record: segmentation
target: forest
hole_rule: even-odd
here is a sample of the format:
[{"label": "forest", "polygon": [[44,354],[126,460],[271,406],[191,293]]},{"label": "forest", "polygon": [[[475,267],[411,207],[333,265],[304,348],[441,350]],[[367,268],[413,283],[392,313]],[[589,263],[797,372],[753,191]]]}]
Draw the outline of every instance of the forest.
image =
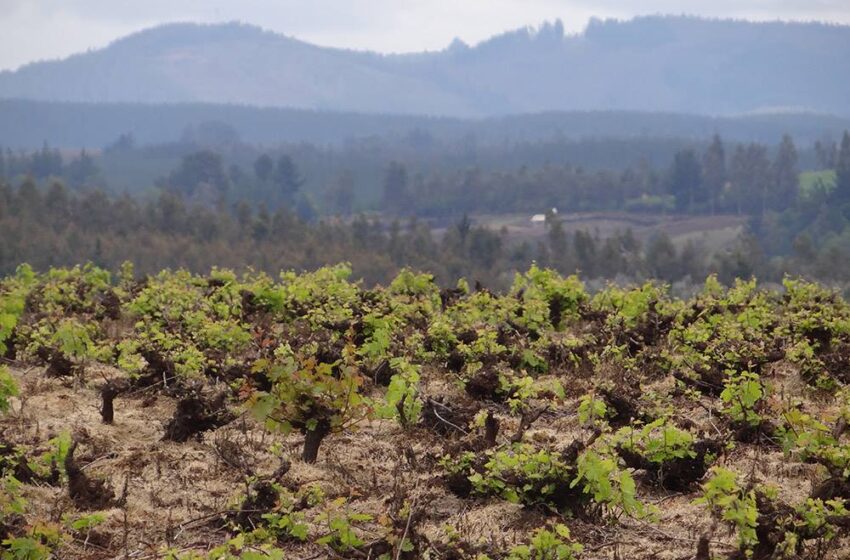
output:
[{"label": "forest", "polygon": [[[660,148],[671,152],[665,164],[626,163],[631,156],[622,156],[622,166],[591,170],[568,164],[543,163],[516,168],[454,167],[438,149],[427,174],[415,170],[417,165],[373,155],[365,155],[356,147],[337,153],[304,146],[292,153],[261,152],[240,166],[218,151],[190,143],[148,191],[120,192],[103,181],[109,154],[117,152],[138,159],[157,147],[135,147],[130,137],[123,137],[97,158],[84,151],[69,159],[48,146],[30,153],[3,151],[0,162],[0,228],[5,242],[0,247],[0,272],[9,273],[24,261],[41,270],[89,261],[114,271],[128,258],[144,273],[179,267],[202,273],[215,265],[275,273],[280,270],[309,270],[343,261],[351,262],[355,276],[370,285],[389,282],[404,266],[428,271],[446,285],[466,276],[499,291],[509,286],[514,272],[536,263],[567,274],[579,271],[588,281],[661,279],[685,287],[714,272],[725,282],[752,276],[778,284],[786,274],[807,276],[846,290],[850,276],[850,135],[845,132],[839,142],[818,141],[810,150],[799,150],[786,134],[777,145],[726,143],[718,135],[698,147]],[[719,245],[696,234],[673,239],[664,229],[639,236],[627,226],[605,236],[591,226],[566,228],[571,214],[601,212],[653,216],[740,216],[744,226],[733,241]],[[544,228],[532,236],[516,235],[486,217],[506,214],[529,215],[549,211]],[[309,183],[305,172],[324,161],[341,171],[322,187]],[[578,143],[581,151],[616,154],[617,141]],[[364,193],[363,177],[374,174],[373,196]],[[325,200],[322,208],[313,203],[317,196]],[[639,144],[626,142],[627,154]]]}]

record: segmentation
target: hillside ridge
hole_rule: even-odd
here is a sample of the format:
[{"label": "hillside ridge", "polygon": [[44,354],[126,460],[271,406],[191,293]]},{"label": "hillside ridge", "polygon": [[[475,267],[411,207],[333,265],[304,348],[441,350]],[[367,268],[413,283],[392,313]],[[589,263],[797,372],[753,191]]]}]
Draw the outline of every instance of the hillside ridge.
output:
[{"label": "hillside ridge", "polygon": [[320,46],[245,23],[220,24],[172,23],[137,32],[97,49],[59,60],[32,63],[13,71],[0,72],[0,97],[52,101],[174,103],[221,103],[320,110],[475,117],[547,111],[615,109],[724,115],[766,111],[809,111],[850,115],[850,79],[836,71],[850,56],[850,27],[817,23],[777,22],[760,23],[679,16],[647,16],[625,21],[592,19],[583,33],[567,34],[560,21],[509,31],[472,45],[456,41],[441,50],[416,53],[387,54]]}]

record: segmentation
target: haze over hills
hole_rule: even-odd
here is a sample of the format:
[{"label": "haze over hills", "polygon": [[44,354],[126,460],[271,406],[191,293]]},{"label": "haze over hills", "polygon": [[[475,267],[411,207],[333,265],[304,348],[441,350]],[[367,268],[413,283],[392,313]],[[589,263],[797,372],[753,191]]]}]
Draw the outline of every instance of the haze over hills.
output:
[{"label": "haze over hills", "polygon": [[729,141],[774,144],[787,132],[803,147],[819,140],[840,138],[844,130],[850,129],[850,118],[808,113],[753,114],[724,117],[655,112],[617,111],[560,111],[470,119],[408,115],[373,114],[201,103],[166,104],[61,102],[0,99],[0,146],[24,149],[40,148],[44,142],[66,148],[103,147],[129,132],[140,145],[174,142],[183,138],[195,129],[230,129],[242,142],[272,146],[284,142],[307,142],[322,145],[342,145],[350,140],[383,137],[418,145],[434,140],[466,147],[552,140],[670,138],[704,140],[716,133]]},{"label": "haze over hills", "polygon": [[582,35],[565,35],[560,22],[507,33],[471,47],[457,41],[443,51],[393,56],[321,47],[243,24],[198,25],[171,24],[136,33],[106,47],[58,61],[32,63],[13,72],[0,72],[0,97],[50,101],[142,103],[217,103],[357,112],[475,117],[546,111],[625,110],[725,115],[758,112],[810,111],[850,116],[850,75],[846,71],[850,53],[850,27],[815,23],[755,23],[738,21],[652,16],[623,22],[592,20]]}]

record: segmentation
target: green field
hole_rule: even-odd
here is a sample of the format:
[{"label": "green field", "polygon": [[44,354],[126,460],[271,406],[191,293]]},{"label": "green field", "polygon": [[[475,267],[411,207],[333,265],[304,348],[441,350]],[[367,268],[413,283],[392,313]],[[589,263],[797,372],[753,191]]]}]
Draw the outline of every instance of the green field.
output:
[{"label": "green field", "polygon": [[800,174],[800,192],[802,197],[808,198],[819,192],[822,193],[829,193],[835,188],[836,182],[836,172],[833,170],[825,170],[823,171],[808,171]]}]

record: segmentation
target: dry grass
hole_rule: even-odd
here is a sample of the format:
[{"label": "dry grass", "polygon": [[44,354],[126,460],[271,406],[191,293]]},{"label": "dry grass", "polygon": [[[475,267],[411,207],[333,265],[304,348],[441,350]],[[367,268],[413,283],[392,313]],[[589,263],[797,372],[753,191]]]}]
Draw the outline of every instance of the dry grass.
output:
[{"label": "dry grass", "polygon": [[[245,492],[247,474],[269,475],[280,465],[280,458],[269,451],[274,442],[293,463],[283,482],[294,489],[317,484],[328,498],[345,496],[352,511],[371,514],[377,522],[357,525],[367,543],[381,536],[378,520],[393,513],[392,501],[397,497],[412,502],[418,515],[415,530],[433,544],[448,541],[450,533],[471,544],[486,543],[502,551],[516,544],[553,515],[494,499],[461,499],[447,491],[437,475],[436,461],[444,453],[448,441],[429,430],[418,427],[406,432],[393,423],[382,421],[363,422],[355,431],[329,436],[322,446],[318,463],[309,466],[298,459],[302,438],[296,434],[286,437],[269,435],[245,414],[230,424],[186,443],[162,442],[163,427],[175,409],[174,399],[148,391],[117,399],[114,426],[100,423],[98,384],[119,372],[100,366],[89,368],[85,380],[63,381],[44,378],[40,369],[12,369],[22,388],[22,397],[14,402],[13,411],[2,420],[2,436],[6,442],[39,446],[62,430],[69,430],[80,443],[77,455],[89,476],[103,478],[120,494],[127,480],[127,506],[112,508],[94,538],[69,543],[60,557],[90,560],[112,558],[158,558],[165,548],[204,551],[229,537],[220,514],[234,507]],[[576,537],[585,544],[585,559],[691,559],[701,535],[711,535],[713,553],[721,557],[734,549],[734,536],[717,526],[702,507],[692,504],[696,494],[672,494],[645,485],[638,489],[645,500],[658,506],[661,515],[656,524],[624,518],[595,523],[566,519]],[[781,453],[741,444],[722,461],[727,466],[778,485],[781,497],[793,503],[806,498],[816,467],[788,461]],[[568,402],[554,414],[544,414],[526,434],[528,440],[561,448],[581,434],[575,415],[575,402]],[[74,508],[65,488],[28,485],[26,495],[37,518],[58,521]],[[672,402],[677,417],[686,417],[707,435],[714,431],[712,413],[697,402]],[[286,544],[290,558],[337,558],[341,557],[315,544]],[[460,399],[459,390],[443,378],[425,376],[425,392]],[[503,417],[502,439],[512,434],[516,426]],[[319,505],[307,512],[308,521],[325,506]]]}]

